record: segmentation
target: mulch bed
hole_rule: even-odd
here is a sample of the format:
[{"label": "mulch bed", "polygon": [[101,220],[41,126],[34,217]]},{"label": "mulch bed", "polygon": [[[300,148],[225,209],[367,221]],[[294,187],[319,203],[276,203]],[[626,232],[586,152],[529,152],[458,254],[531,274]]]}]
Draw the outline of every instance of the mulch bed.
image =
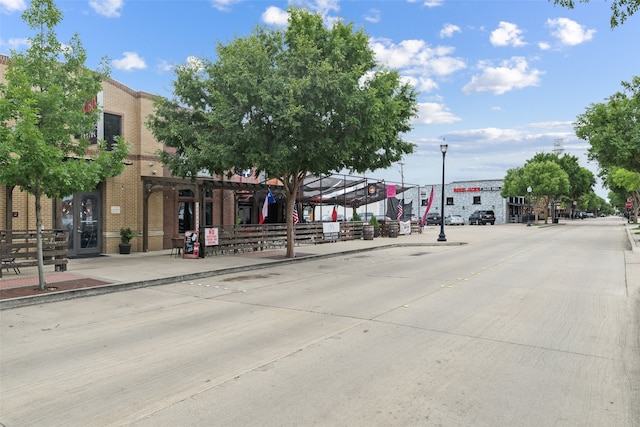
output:
[{"label": "mulch bed", "polygon": [[57,282],[48,284],[46,290],[40,290],[38,285],[33,285],[9,288],[4,289],[0,289],[0,300],[9,299],[37,295],[47,294],[82,288],[86,288],[109,284],[108,282],[89,278],[79,278],[79,279]]}]

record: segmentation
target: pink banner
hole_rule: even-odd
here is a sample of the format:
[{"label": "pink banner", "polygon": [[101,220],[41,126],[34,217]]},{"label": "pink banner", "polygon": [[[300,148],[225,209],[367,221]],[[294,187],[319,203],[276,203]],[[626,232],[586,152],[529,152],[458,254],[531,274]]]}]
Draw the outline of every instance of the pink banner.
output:
[{"label": "pink banner", "polygon": [[386,185],[386,197],[389,198],[395,198],[396,196],[396,186],[394,185]]}]

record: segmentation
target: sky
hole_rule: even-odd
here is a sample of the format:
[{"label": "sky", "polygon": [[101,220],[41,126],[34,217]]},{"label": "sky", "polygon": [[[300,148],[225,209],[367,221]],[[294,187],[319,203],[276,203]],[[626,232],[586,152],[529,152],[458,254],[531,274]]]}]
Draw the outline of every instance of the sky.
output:
[{"label": "sky", "polygon": [[[640,74],[640,57],[637,46],[640,39],[640,16],[632,16],[621,26],[610,29],[610,2],[595,0],[568,10],[545,0],[379,0],[302,0],[292,1],[250,0],[77,0],[55,2],[65,18],[57,29],[58,40],[65,43],[76,32],[88,54],[87,67],[96,68],[103,57],[108,58],[112,78],[134,90],[171,97],[174,67],[196,58],[216,59],[215,45],[248,35],[258,26],[286,27],[286,10],[289,4],[304,7],[323,15],[328,26],[338,18],[366,31],[379,63],[396,70],[419,91],[419,115],[404,138],[416,144],[415,151],[390,168],[366,173],[373,178],[405,184],[430,185],[442,182],[443,158],[439,144],[448,144],[445,162],[445,182],[504,178],[507,169],[521,166],[537,153],[559,150],[579,158],[580,164],[598,174],[597,164],[587,161],[588,142],[576,138],[572,123],[593,103],[602,102],[622,88],[620,83]],[[0,0],[0,54],[24,49],[32,33],[20,18],[29,1],[25,0]],[[596,193],[606,199],[608,191],[597,184]]]}]

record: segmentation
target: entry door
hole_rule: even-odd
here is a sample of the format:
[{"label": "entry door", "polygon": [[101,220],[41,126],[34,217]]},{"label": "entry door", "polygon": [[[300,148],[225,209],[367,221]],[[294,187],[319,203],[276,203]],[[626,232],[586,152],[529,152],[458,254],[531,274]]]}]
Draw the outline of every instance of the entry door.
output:
[{"label": "entry door", "polygon": [[92,255],[101,253],[101,220],[100,216],[101,210],[99,192],[88,192],[86,193],[78,193],[70,197],[64,199],[62,205],[62,220],[63,226],[69,231],[69,256]]}]

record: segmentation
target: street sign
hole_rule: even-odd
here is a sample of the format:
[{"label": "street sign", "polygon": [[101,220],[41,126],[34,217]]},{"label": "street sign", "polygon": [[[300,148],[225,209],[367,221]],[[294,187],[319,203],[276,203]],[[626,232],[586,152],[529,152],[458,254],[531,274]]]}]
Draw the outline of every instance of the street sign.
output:
[{"label": "street sign", "polygon": [[631,208],[632,207],[632,203],[629,201],[628,200],[625,204],[626,209],[627,208]]}]

